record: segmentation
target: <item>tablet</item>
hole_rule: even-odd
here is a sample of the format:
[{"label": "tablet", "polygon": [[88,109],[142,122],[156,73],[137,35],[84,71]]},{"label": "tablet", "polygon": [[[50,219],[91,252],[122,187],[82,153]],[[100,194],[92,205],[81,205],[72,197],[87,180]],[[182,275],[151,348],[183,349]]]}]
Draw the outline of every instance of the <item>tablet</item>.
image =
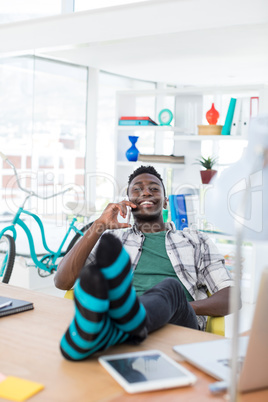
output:
[{"label": "tablet", "polygon": [[143,351],[105,356],[102,356],[98,359],[101,364],[124,389],[129,393],[133,393],[149,391],[191,385],[195,383],[196,377],[182,366],[171,359],[159,350],[151,350],[149,351]]}]

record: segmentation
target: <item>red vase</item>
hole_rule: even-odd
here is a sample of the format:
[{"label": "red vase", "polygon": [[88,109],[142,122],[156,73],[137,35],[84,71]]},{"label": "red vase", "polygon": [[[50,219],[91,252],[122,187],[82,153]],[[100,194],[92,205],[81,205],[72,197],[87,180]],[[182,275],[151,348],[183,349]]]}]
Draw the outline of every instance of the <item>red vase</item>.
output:
[{"label": "red vase", "polygon": [[214,104],[213,102],[211,108],[206,114],[206,118],[209,124],[212,125],[216,125],[220,115],[219,116],[219,112],[215,109]]}]

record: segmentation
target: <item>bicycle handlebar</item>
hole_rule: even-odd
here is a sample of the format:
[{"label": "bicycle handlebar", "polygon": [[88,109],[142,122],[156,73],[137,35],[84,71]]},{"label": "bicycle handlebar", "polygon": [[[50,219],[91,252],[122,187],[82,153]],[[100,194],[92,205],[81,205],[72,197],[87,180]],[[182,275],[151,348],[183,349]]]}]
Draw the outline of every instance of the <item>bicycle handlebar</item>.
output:
[{"label": "bicycle handlebar", "polygon": [[66,192],[70,191],[74,188],[72,187],[70,187],[60,192],[52,194],[53,195],[46,196],[42,196],[37,194],[33,192],[31,192],[32,197],[33,196],[36,196],[37,198],[46,199],[52,198],[65,193]]},{"label": "bicycle handlebar", "polygon": [[16,178],[17,183],[19,188],[23,191],[29,194],[25,200],[24,203],[29,197],[34,196],[41,199],[47,199],[55,197],[73,189],[73,187],[70,187],[60,192],[47,196],[43,196],[39,195],[33,191],[31,190],[26,189],[22,187],[20,181],[16,168],[13,163],[9,160],[7,156],[0,151],[0,157],[10,165],[14,171]]},{"label": "bicycle handlebar", "polygon": [[0,151],[0,156],[4,161],[8,159],[7,156]]}]

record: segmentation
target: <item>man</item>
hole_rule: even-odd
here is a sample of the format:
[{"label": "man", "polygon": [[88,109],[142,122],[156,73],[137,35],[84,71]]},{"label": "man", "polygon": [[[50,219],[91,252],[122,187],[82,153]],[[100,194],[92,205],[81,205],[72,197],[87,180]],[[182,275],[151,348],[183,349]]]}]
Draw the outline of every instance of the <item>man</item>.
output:
[{"label": "man", "polygon": [[[224,259],[219,254],[214,244],[206,235],[187,228],[182,231],[177,231],[172,223],[164,224],[162,210],[168,205],[162,178],[152,166],[147,167],[141,166],[129,178],[127,193],[130,200],[109,204],[81,239],[62,260],[55,276],[55,285],[61,289],[70,289],[78,278],[74,291],[76,307],[75,318],[61,340],[61,350],[66,358],[77,360],[85,358],[96,351],[104,349],[116,343],[128,341],[139,342],[149,333],[169,322],[175,324],[203,330],[206,322],[205,316],[223,316],[229,313],[229,292],[232,281],[224,265]],[[118,213],[125,218],[127,214],[127,207],[131,208],[135,223],[132,228],[128,223],[119,223],[117,219]],[[207,291],[211,293],[212,297],[207,298]],[[138,297],[133,287],[137,288]],[[108,229],[113,231],[105,234]]]}]

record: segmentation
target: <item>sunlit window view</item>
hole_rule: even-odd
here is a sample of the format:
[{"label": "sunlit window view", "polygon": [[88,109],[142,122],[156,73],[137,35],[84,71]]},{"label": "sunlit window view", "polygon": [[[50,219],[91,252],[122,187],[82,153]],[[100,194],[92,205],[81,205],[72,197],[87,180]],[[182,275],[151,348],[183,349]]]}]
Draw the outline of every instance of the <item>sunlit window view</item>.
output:
[{"label": "sunlit window view", "polygon": [[0,0],[0,24],[2,24],[20,21],[33,19],[53,15],[60,14],[62,7],[62,0],[7,0]]},{"label": "sunlit window view", "polygon": [[82,11],[100,8],[123,5],[139,3],[147,1],[152,1],[150,0],[90,0],[92,1],[86,0],[75,0],[75,11]]},{"label": "sunlit window view", "polygon": [[[74,189],[62,196],[45,201],[32,197],[26,207],[42,215],[46,215],[46,219],[57,219],[60,226],[63,214],[66,210],[65,205],[68,198],[79,199],[84,197],[85,136],[86,126],[87,68],[79,67],[35,57],[19,57],[1,60],[0,69],[0,89],[1,93],[0,104],[1,113],[0,118],[0,149],[11,161],[17,169],[22,186],[28,190],[32,190],[42,196],[47,196],[71,187]],[[25,194],[17,186],[13,171],[9,165],[1,160],[1,213],[14,213],[24,200]]]}]

